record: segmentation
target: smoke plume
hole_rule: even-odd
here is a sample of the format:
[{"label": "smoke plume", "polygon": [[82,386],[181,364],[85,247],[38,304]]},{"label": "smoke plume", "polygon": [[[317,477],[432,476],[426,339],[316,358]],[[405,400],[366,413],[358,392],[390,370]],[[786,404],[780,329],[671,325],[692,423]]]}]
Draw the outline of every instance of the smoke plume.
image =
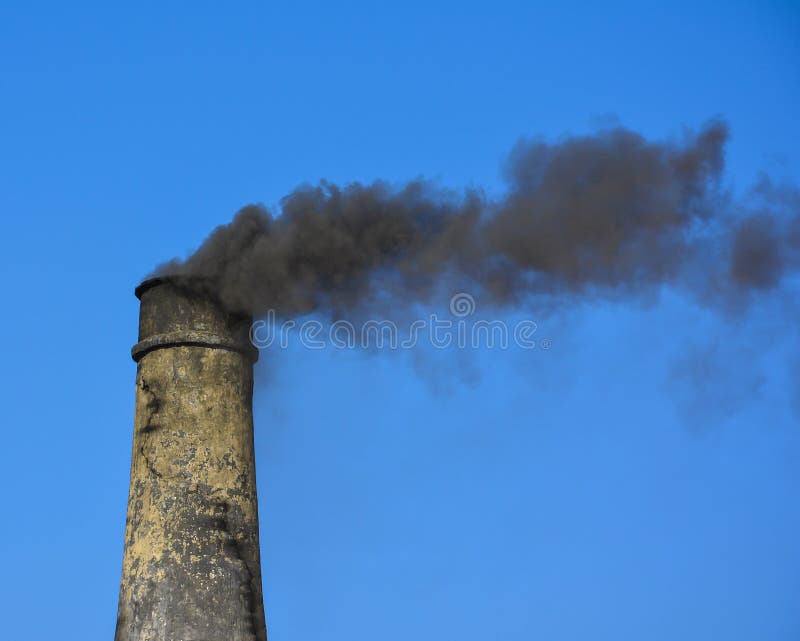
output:
[{"label": "smoke plume", "polygon": [[651,141],[628,129],[617,128],[555,142],[521,141],[511,150],[504,171],[506,190],[502,197],[491,199],[475,188],[456,194],[419,179],[397,188],[386,183],[302,186],[282,199],[279,213],[258,205],[245,206],[230,223],[217,228],[191,257],[160,266],[158,275],[202,276],[229,309],[261,316],[271,308],[281,317],[318,311],[339,314],[369,306],[388,290],[393,306],[423,301],[444,284],[455,283],[480,295],[482,301],[509,306],[536,296],[553,300],[646,295],[665,285],[685,290],[703,304],[742,309],[757,294],[774,291],[798,271],[800,248],[800,203],[795,190],[773,186],[766,178],[753,192],[750,207],[734,202],[722,184],[727,126],[714,120],[696,132],[686,132],[678,142]]}]

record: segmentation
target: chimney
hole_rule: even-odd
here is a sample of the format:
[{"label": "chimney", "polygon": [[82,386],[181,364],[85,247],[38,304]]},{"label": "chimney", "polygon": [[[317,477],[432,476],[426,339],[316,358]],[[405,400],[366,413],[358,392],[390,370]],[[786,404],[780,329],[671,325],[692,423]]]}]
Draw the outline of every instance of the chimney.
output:
[{"label": "chimney", "polygon": [[259,355],[249,340],[250,318],[226,312],[202,279],[156,278],[143,282],[135,292],[140,301],[139,341],[131,351],[137,366],[135,419],[123,565],[115,641],[267,641],[261,581],[252,412],[253,364]]}]

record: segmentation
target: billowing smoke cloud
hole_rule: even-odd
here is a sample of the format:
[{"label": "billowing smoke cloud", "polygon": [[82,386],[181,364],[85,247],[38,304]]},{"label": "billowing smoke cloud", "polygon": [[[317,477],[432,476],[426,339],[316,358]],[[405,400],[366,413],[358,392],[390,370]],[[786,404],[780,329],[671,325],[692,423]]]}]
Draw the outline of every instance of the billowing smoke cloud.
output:
[{"label": "billowing smoke cloud", "polygon": [[685,289],[705,304],[743,307],[753,294],[773,291],[797,272],[800,247],[800,209],[795,191],[773,187],[767,180],[757,190],[760,206],[748,208],[733,202],[721,185],[728,132],[724,123],[715,121],[675,142],[653,142],[632,131],[618,128],[556,142],[522,141],[511,151],[505,170],[507,189],[503,196],[492,200],[476,189],[454,194],[419,179],[396,189],[385,183],[303,186],[282,199],[279,214],[256,204],[243,208],[229,224],[217,228],[191,257],[160,266],[158,273],[204,276],[229,308],[263,316],[270,308],[283,316],[319,311],[338,314],[368,306],[388,290],[393,306],[425,300],[444,284],[455,283],[498,305],[513,304],[537,296],[556,300],[584,297],[642,296],[664,285]]}]

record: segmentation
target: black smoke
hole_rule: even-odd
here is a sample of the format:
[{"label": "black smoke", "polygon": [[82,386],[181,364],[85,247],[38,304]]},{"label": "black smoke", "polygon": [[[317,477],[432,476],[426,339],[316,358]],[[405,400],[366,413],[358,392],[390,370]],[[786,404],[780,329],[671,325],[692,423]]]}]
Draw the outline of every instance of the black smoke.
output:
[{"label": "black smoke", "polygon": [[522,141],[514,147],[503,170],[507,188],[503,197],[492,199],[476,188],[457,194],[420,179],[396,188],[386,183],[302,186],[282,199],[279,213],[258,205],[246,205],[229,224],[218,227],[192,256],[160,266],[157,274],[201,276],[229,309],[263,316],[271,308],[281,317],[318,311],[339,314],[371,305],[388,291],[394,307],[425,300],[445,284],[453,283],[496,305],[516,304],[537,297],[557,300],[590,297],[633,297],[650,294],[665,285],[685,290],[703,304],[745,309],[754,295],[772,292],[797,273],[800,250],[800,208],[796,190],[776,187],[765,179],[753,193],[757,204],[735,203],[723,183],[727,125],[713,120],[696,132],[687,132],[677,141],[652,141],[633,131],[617,128],[555,142]]}]

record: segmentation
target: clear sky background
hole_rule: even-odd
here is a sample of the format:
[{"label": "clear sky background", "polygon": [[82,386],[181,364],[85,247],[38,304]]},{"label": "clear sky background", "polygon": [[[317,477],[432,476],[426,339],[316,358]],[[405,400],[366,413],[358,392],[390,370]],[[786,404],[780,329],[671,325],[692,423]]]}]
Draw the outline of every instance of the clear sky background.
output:
[{"label": "clear sky background", "polygon": [[[499,169],[508,150],[523,134],[552,140],[617,122],[655,139],[671,138],[718,115],[731,124],[726,184],[744,194],[762,169],[787,180],[800,180],[800,8],[793,2],[453,2],[408,0],[396,3],[103,3],[7,2],[0,6],[0,211],[3,217],[3,439],[0,597],[1,637],[13,641],[110,639],[114,632],[128,487],[136,369],[128,351],[136,339],[138,306],[132,289],[158,262],[188,253],[246,202],[273,204],[302,181],[432,178],[449,187],[503,188]],[[721,319],[667,291],[647,305],[597,302],[550,317],[533,304],[512,314],[535,319],[551,350],[375,354],[300,349],[261,354],[255,404],[265,601],[271,641],[345,640],[788,641],[800,639],[800,434],[798,430],[798,337],[774,332],[775,310],[768,304],[735,321]],[[700,376],[679,376],[681,361],[700,353],[706,366]]]}]

